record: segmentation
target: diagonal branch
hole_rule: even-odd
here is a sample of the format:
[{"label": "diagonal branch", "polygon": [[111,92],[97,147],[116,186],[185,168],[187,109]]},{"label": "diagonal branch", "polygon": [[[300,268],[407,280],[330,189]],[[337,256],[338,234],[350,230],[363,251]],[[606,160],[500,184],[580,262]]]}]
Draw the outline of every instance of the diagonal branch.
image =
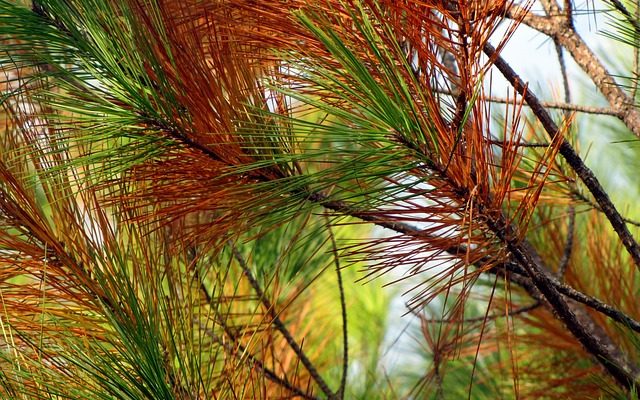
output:
[{"label": "diagonal branch", "polygon": [[[570,286],[563,283],[548,273],[551,283],[556,289],[556,290],[575,302],[580,303],[600,313],[609,317],[613,320],[628,327],[636,332],[640,333],[640,322],[632,318],[627,314],[596,298],[581,292]],[[526,271],[518,264],[513,261],[509,261],[489,271],[491,273],[499,273],[499,271],[508,271],[510,281],[519,285],[525,288],[533,284],[530,279],[526,276]],[[532,295],[535,300],[539,298]]]},{"label": "diagonal branch", "polygon": [[576,216],[575,207],[574,205],[569,205],[569,216],[567,237],[562,256],[558,269],[557,276],[562,280],[570,263],[574,241],[574,236]]},{"label": "diagonal branch", "polygon": [[640,369],[630,362],[598,324],[591,319],[585,310],[567,302],[566,298],[556,289],[546,267],[539,263],[539,258],[530,246],[525,243],[520,243],[508,233],[504,226],[504,222],[500,219],[489,219],[487,223],[501,240],[505,242],[515,261],[525,270],[535,289],[541,293],[544,299],[551,307],[554,313],[564,324],[573,335],[582,345],[622,387],[630,389],[640,383]]},{"label": "diagonal branch", "polygon": [[[586,204],[599,212],[603,212],[600,206],[591,200],[583,194],[576,190],[571,191],[571,196],[575,199],[580,201]],[[640,221],[635,220],[628,218],[623,218],[624,222],[635,226],[640,228]]]},{"label": "diagonal branch", "polygon": [[[635,263],[636,267],[640,270],[640,247],[629,231],[623,218],[594,174],[586,165],[567,140],[563,140],[560,149],[560,153],[589,190],[604,213]],[[484,48],[484,53],[494,60],[494,64],[502,74],[525,100],[534,114],[539,119],[548,135],[554,139],[559,133],[559,129],[548,112],[541,104],[537,97],[527,86],[506,61],[498,54],[493,46],[487,43]]]},{"label": "diagonal branch", "polygon": [[272,319],[273,323],[276,328],[283,336],[296,355],[300,360],[323,393],[330,399],[335,398],[334,394],[317,370],[313,364],[306,355],[299,344],[295,340],[285,325],[280,319],[273,306],[267,298],[264,292],[253,275],[246,261],[237,248],[230,243],[230,246],[234,257],[240,265],[251,286],[266,309]]},{"label": "diagonal branch", "polygon": [[[229,341],[221,338],[209,328],[201,325],[202,329],[231,356],[236,356],[240,354],[247,359],[252,366],[263,372],[266,378],[295,395],[307,400],[318,400],[318,398],[310,395],[290,383],[286,376],[281,378],[276,372],[265,366],[263,362],[252,354],[239,340],[227,324],[224,318],[218,318],[218,322],[222,327],[225,333],[233,343],[236,343],[236,348],[230,345]],[[194,277],[199,283],[199,290],[207,305],[211,306],[214,300],[209,292],[204,280],[198,271],[198,269],[195,265],[197,258],[196,253],[196,249],[192,247],[188,251],[189,264],[194,266]],[[219,312],[213,306],[216,316]]]},{"label": "diagonal branch", "polygon": [[485,316],[474,317],[462,319],[422,319],[423,322],[430,323],[449,323],[453,324],[458,323],[463,323],[467,324],[472,323],[476,323],[499,319],[502,318],[512,317],[521,314],[525,314],[538,308],[542,305],[537,301],[530,305],[517,308],[508,312],[500,313],[496,313]]}]

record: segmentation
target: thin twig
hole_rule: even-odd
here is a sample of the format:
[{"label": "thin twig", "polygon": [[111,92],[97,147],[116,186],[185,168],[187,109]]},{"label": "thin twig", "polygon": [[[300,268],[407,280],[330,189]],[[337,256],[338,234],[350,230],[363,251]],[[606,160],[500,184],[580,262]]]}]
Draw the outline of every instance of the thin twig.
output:
[{"label": "thin twig", "polygon": [[[524,143],[520,142],[516,144],[518,147],[537,148],[546,148],[550,146],[550,143]],[[492,139],[487,142],[493,145],[502,146],[504,145],[504,141],[500,140]]]},{"label": "thin twig", "polygon": [[331,242],[335,265],[339,292],[340,296],[341,313],[343,328],[343,366],[342,375],[339,388],[336,392],[335,397],[338,399],[343,399],[345,391],[349,360],[348,353],[349,349],[348,342],[347,312],[345,296],[341,272],[341,268],[338,253],[337,244],[331,226],[328,215],[325,212],[325,217],[327,228]]},{"label": "thin twig", "polygon": [[[561,73],[564,92],[564,101],[567,103],[571,103],[571,94],[568,76],[564,54],[563,49],[558,40],[554,38],[554,42],[560,68]],[[569,110],[565,110],[565,119],[569,117]]]},{"label": "thin twig", "polygon": [[268,379],[289,391],[293,394],[307,400],[319,400],[319,398],[310,395],[299,388],[290,384],[289,382],[281,378],[272,370],[264,365],[263,362],[255,357],[240,344],[237,344],[238,348],[236,349],[233,347],[226,341],[221,338],[208,328],[204,328],[201,326],[214,342],[218,343],[226,352],[235,357],[239,353],[251,363],[256,368],[262,371]]},{"label": "thin twig", "polygon": [[[574,205],[570,205],[569,210],[569,216],[568,233],[562,257],[559,265],[557,275],[561,280],[564,276],[570,261],[573,247],[573,243],[575,224],[575,209]],[[564,90],[564,101],[571,104],[571,93],[567,71],[566,64],[564,57],[564,51],[558,40],[554,37],[554,42],[562,77],[562,81]],[[567,21],[572,24],[573,22],[571,18],[571,0],[565,0],[565,13],[567,13]],[[568,111],[565,111],[565,120],[569,120],[570,115]],[[575,182],[573,184],[575,187]]]},{"label": "thin twig", "polygon": [[[621,111],[608,107],[586,106],[567,102],[545,101],[540,101],[542,106],[549,109],[555,109],[595,115],[603,115],[612,116],[620,118],[622,115]],[[484,101],[500,104],[513,104],[514,100],[495,96],[488,96],[483,98]],[[452,96],[455,94],[450,91],[441,89],[436,91],[438,93]],[[526,103],[525,106],[529,106]]]},{"label": "thin twig", "polygon": [[[588,295],[569,286],[552,277],[551,278],[551,284],[561,293],[569,298],[609,317],[613,320],[626,326],[635,331],[640,333],[640,323],[625,313],[592,296]],[[499,273],[501,268],[508,270],[511,276],[510,281],[526,288],[527,285],[532,285],[531,279],[526,276],[526,272],[522,270],[518,264],[514,263],[508,262],[495,269],[488,271],[491,273]]]},{"label": "thin twig", "polygon": [[486,316],[480,316],[471,318],[459,319],[421,319],[427,323],[475,323],[493,320],[505,317],[510,317],[528,312],[538,308],[541,306],[541,302],[536,302],[528,306],[521,307],[517,309],[507,313],[497,313]]},{"label": "thin twig", "polygon": [[[576,190],[572,190],[571,194],[574,198],[583,202],[587,204],[591,207],[599,212],[603,212],[600,206],[592,201],[583,194]],[[637,227],[640,227],[640,221],[638,221],[631,219],[627,218],[623,218],[624,222],[628,224],[633,225]]]},{"label": "thin twig", "polygon": [[577,290],[572,287],[554,280],[553,283],[560,293],[593,309],[628,327],[636,332],[640,333],[640,323],[623,312],[593,297],[583,293]]},{"label": "thin twig", "polygon": [[233,243],[229,242],[233,255],[240,265],[244,274],[255,292],[265,307],[271,318],[276,329],[280,332],[296,355],[305,367],[322,392],[330,399],[334,398],[334,394],[319,373],[313,364],[306,355],[299,344],[295,340],[284,324],[280,319],[273,306],[268,299],[257,281],[253,275],[245,259]]},{"label": "thin twig", "polygon": [[[264,365],[262,361],[258,359],[242,345],[226,323],[222,318],[218,318],[218,322],[222,327],[225,333],[232,342],[236,343],[237,350],[230,346],[228,342],[223,340],[216,334],[207,327],[200,326],[209,337],[224,348],[230,354],[234,356],[239,353],[244,357],[256,368],[262,371],[267,379],[284,388],[295,395],[308,400],[317,400],[319,399],[310,395],[293,385],[287,380],[285,375],[284,379],[279,377],[277,373]],[[198,280],[201,294],[203,295],[207,305],[211,306],[213,300],[205,283],[196,266],[194,264],[194,278]],[[197,257],[195,248],[188,248],[188,258],[189,264],[194,263]],[[218,316],[218,310],[214,311]]]},{"label": "thin twig", "polygon": [[[503,268],[493,269],[488,272],[503,276],[511,282],[515,283],[522,288],[532,297],[548,307],[550,306],[544,297],[537,288],[530,278],[522,274],[523,271],[517,272],[512,271],[510,267],[515,266],[517,270],[521,267],[516,264],[504,265]],[[585,308],[572,307],[576,317],[590,325],[594,331],[595,336],[606,340],[608,337],[606,331],[594,322],[587,312]],[[608,346],[612,357],[608,360],[620,360],[624,362],[626,360],[626,356],[617,346],[614,342],[609,341],[601,343],[605,346]],[[627,368],[631,377],[636,380],[640,379],[640,372],[636,366],[626,361],[624,367]],[[569,297],[573,295],[569,292],[563,293]],[[580,300],[584,301],[587,299],[581,298]],[[556,281],[556,284],[560,283]]]}]

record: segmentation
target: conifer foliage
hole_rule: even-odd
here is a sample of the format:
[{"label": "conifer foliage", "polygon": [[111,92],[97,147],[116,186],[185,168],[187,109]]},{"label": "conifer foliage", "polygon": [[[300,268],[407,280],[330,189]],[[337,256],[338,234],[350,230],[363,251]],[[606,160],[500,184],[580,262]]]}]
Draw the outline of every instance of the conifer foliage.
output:
[{"label": "conifer foliage", "polygon": [[[0,0],[0,338],[0,398],[22,399],[485,398],[606,398],[635,396],[640,379],[640,261],[633,176],[621,167],[612,175],[587,156],[591,151],[633,163],[635,141],[640,137],[640,113],[635,103],[640,25],[636,6],[605,0],[609,33],[636,61],[614,75],[577,32],[574,21],[584,10],[596,16],[597,9],[570,1],[326,0]],[[547,93],[535,93],[501,53],[515,31],[532,28],[555,43],[565,91],[562,103]],[[569,57],[595,85],[602,108],[577,103],[564,64]],[[591,149],[592,131],[606,125],[612,139]],[[611,196],[615,182],[624,182],[630,196]],[[495,81],[504,82],[507,98],[492,97]],[[408,328],[399,333],[394,320],[406,321]]]}]

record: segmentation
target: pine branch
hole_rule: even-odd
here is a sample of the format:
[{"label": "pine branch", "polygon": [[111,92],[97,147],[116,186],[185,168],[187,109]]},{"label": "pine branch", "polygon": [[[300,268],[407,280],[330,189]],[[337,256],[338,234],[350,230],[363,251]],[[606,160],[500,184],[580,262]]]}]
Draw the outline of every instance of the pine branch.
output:
[{"label": "pine branch", "polygon": [[[611,309],[603,306],[563,286],[552,277],[550,271],[543,263],[532,247],[519,241],[513,234],[516,230],[507,224],[502,216],[496,216],[487,210],[480,209],[480,213],[484,216],[489,227],[511,252],[519,268],[519,271],[529,277],[531,285],[528,291],[536,300],[546,302],[588,352],[624,387],[629,388],[638,383],[640,376],[640,370],[628,361],[608,335],[580,308],[567,302],[560,290],[586,301],[591,305],[597,305],[599,311],[620,319],[631,326],[635,326],[633,320],[622,313],[615,312]],[[350,210],[348,206],[342,202],[328,201],[322,202],[323,195],[309,196],[329,209],[359,218],[396,231],[405,234],[413,234],[416,238],[425,237],[423,232],[414,230],[408,225],[391,222],[360,212]],[[453,255],[465,254],[463,247],[457,246],[446,250]]]},{"label": "pine branch", "polygon": [[[629,315],[594,297],[581,292],[570,286],[561,282],[549,273],[547,273],[551,283],[557,291],[569,298],[590,308],[635,331],[640,333],[640,322],[630,317]],[[528,278],[525,270],[517,263],[509,261],[488,272],[492,273],[496,273],[501,270],[508,271],[511,275],[509,278],[510,281],[524,287],[533,285],[532,281]],[[537,296],[531,296],[536,299],[542,299]]]},{"label": "pine branch", "polygon": [[[512,282],[521,284],[536,302],[550,308],[582,344],[622,386],[629,387],[638,383],[638,368],[629,362],[613,341],[600,326],[596,324],[582,305],[569,300],[573,299],[636,330],[640,328],[640,324],[621,312],[560,282],[546,266],[534,249],[516,233],[515,227],[499,209],[485,207],[469,188],[462,186],[456,187],[454,182],[451,186],[462,201],[475,202],[472,218],[482,220],[483,233],[492,234],[498,239],[502,248],[509,250],[511,254],[510,262],[494,267],[495,271],[502,269],[505,276]],[[346,310],[335,241],[330,231],[340,289],[343,324],[344,348],[342,381],[337,392],[333,393],[315,369],[286,327],[256,280],[241,253],[231,244],[233,256],[240,264],[246,277],[271,317],[273,325],[284,338],[326,396],[332,398],[343,397],[348,363],[348,351],[346,317]],[[332,212],[353,217],[423,241],[434,239],[429,233],[395,220],[393,216],[381,217],[381,210],[363,210],[346,202],[334,200],[322,192],[305,193],[301,190],[290,190],[284,189],[280,192],[298,199],[303,198]],[[621,217],[596,179],[566,140],[559,149],[561,153],[589,189],[634,260],[636,266],[640,269],[640,252],[637,244],[624,223],[625,219]],[[551,103],[542,103],[529,91],[505,62],[489,47],[484,49],[496,63],[503,73],[511,74],[511,82],[542,122],[552,140],[559,134],[558,126],[552,121],[545,108],[551,108]],[[181,130],[166,123],[153,125],[155,121],[149,121],[151,126],[157,127],[186,148],[195,149],[220,162],[220,154]],[[548,17],[538,17],[531,14],[524,18],[539,18],[550,21],[564,12],[564,26],[575,33],[572,26],[570,1],[565,1],[563,11],[555,0],[543,0]],[[456,132],[461,125],[469,94],[462,91],[456,96],[456,108],[452,125]],[[559,270],[563,271],[569,263],[573,241],[573,219]],[[629,125],[634,121],[626,110],[614,104],[603,112],[618,116]],[[275,174],[260,174],[269,168],[255,170],[255,181],[264,182],[284,178],[274,167]],[[463,246],[453,246],[445,250],[453,258],[459,259],[469,250]],[[248,360],[264,373],[266,377],[277,383],[280,378],[272,371],[262,368],[259,360]],[[429,173],[434,172],[449,184],[452,180],[447,175],[447,168],[430,168]],[[205,286],[201,281],[203,296],[211,303],[211,298]],[[563,106],[578,111],[579,106],[573,106],[567,97]],[[416,147],[408,146],[411,150],[419,152],[422,160],[430,158]],[[476,266],[485,267],[496,260],[482,260]],[[554,38],[560,46],[565,46],[555,33]],[[292,394],[304,395],[294,391],[289,389]],[[581,112],[595,112],[583,108]],[[533,146],[538,144],[522,144]]]},{"label": "pine branch", "polygon": [[[250,353],[245,347],[238,343],[236,348],[232,347],[227,341],[223,339],[206,327],[203,327],[204,331],[208,334],[211,339],[222,347],[230,356],[235,356],[239,353],[254,367],[263,372],[266,378],[285,389],[294,395],[307,400],[319,400],[319,397],[312,396],[293,385],[287,380],[281,378],[271,369],[264,365],[265,364]],[[229,328],[224,325],[225,332]],[[235,341],[233,337],[230,338]]]},{"label": "pine branch", "polygon": [[[520,274],[506,276],[515,283],[523,286],[534,299],[548,303],[576,337],[595,358],[625,387],[631,387],[640,377],[638,368],[629,363],[606,333],[582,310],[574,305],[569,304],[561,297],[564,295],[588,306],[634,329],[640,329],[640,323],[618,310],[561,283],[551,276],[550,270],[542,265],[540,257],[530,253],[534,250],[529,246],[522,247],[513,239],[509,239],[504,235],[505,229],[498,228],[499,224],[494,222],[493,230],[500,235],[512,252],[521,255],[516,264],[506,264],[513,270]],[[417,238],[424,238],[425,234],[419,230],[409,225],[389,221],[351,210],[345,203],[332,201],[322,205],[334,211],[362,219],[403,234],[410,235]],[[467,252],[463,245],[446,250],[448,253],[456,257]],[[517,275],[529,280],[518,280]],[[313,198],[320,199],[325,196],[317,195]]]},{"label": "pine branch", "polygon": [[589,353],[593,355],[600,363],[619,384],[628,389],[640,383],[640,369],[630,363],[626,358],[618,355],[617,347],[612,348],[604,344],[595,331],[598,326],[593,321],[587,320],[577,312],[576,308],[569,305],[553,283],[551,278],[547,272],[548,268],[543,265],[540,258],[531,247],[519,242],[510,232],[508,226],[502,218],[487,218],[487,224],[505,244],[511,253],[514,260],[524,269],[536,288],[544,297],[560,320],[562,320],[567,328]]},{"label": "pine branch", "polygon": [[[632,329],[640,332],[640,322],[636,321],[623,312],[597,299],[576,290],[552,277],[550,270],[544,271],[551,283],[557,291],[570,298],[608,316],[614,320],[628,326]],[[355,211],[344,202],[332,201],[319,202],[321,205],[331,210],[341,214],[361,219],[400,234],[407,235],[419,239],[432,236],[413,226],[405,223],[393,222],[377,217],[371,215],[371,213],[364,213]],[[516,263],[506,263],[501,266],[514,273],[522,276],[526,276],[526,271]],[[466,246],[453,246],[445,251],[452,256],[457,257],[467,253]],[[316,194],[310,198],[320,199],[327,198],[324,194]],[[483,262],[488,260],[481,260],[477,266],[481,268]],[[514,280],[514,283],[520,284],[522,282]],[[539,300],[543,298],[535,298]]]},{"label": "pine branch", "polygon": [[[577,190],[571,191],[571,196],[578,200],[583,202],[599,212],[603,212],[600,206],[596,203],[595,203]],[[640,228],[640,221],[635,220],[627,218],[623,218],[624,222],[628,224],[633,225]]]},{"label": "pine branch", "polygon": [[[613,108],[609,107],[588,106],[571,103],[566,101],[562,102],[554,101],[540,101],[542,106],[548,109],[556,109],[564,111],[573,111],[581,113],[596,115],[605,115],[619,117],[622,115],[619,110],[614,110]],[[492,96],[487,96],[482,99],[491,103],[506,104],[512,105],[519,100],[517,99],[510,99],[502,97]],[[458,95],[452,91],[439,89],[435,91],[436,93],[453,96]],[[528,106],[526,102],[524,106]]]},{"label": "pine branch", "polygon": [[569,211],[568,232],[561,260],[559,265],[557,274],[560,279],[563,279],[570,262],[571,258],[574,241],[574,237],[575,223],[576,217],[575,206],[571,205],[570,204]]},{"label": "pine branch", "polygon": [[[640,247],[629,231],[623,218],[594,174],[586,165],[567,140],[563,139],[560,149],[560,153],[582,181],[591,193],[611,224],[614,230],[621,240],[633,260],[636,266],[640,271]],[[549,137],[553,139],[559,134],[559,129],[547,111],[541,104],[538,99],[506,61],[500,56],[490,44],[486,44],[484,50],[487,55],[494,60],[494,64],[502,74],[510,83],[518,93],[523,96],[533,112],[542,124]]]},{"label": "pine branch", "polygon": [[[243,345],[239,342],[236,336],[223,319],[218,314],[217,309],[215,312],[218,317],[218,322],[222,327],[229,339],[235,343],[235,350],[227,341],[223,340],[211,330],[205,327],[200,326],[214,341],[223,347],[228,354],[235,356],[239,353],[249,361],[251,365],[264,373],[266,378],[295,395],[308,400],[317,400],[318,398],[308,394],[297,387],[292,385],[286,377],[282,378],[274,371],[267,367],[261,360],[257,358]],[[212,299],[208,289],[203,280],[196,271],[196,278],[200,283],[200,291],[208,305],[211,305]]]},{"label": "pine branch", "polygon": [[[632,25],[636,33],[636,35],[640,36],[640,20],[635,16],[627,9],[623,3],[618,0],[605,0],[605,2],[609,3],[626,18],[627,22]],[[637,3],[635,7],[638,7]]]}]

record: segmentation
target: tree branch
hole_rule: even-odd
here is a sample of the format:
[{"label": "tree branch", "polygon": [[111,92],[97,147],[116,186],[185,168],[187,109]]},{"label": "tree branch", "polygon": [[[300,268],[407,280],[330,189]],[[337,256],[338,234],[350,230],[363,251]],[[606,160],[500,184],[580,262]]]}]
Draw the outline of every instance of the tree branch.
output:
[{"label": "tree branch", "polygon": [[569,209],[569,216],[568,229],[566,241],[564,248],[562,257],[559,266],[558,270],[557,275],[562,280],[570,262],[573,246],[574,241],[575,219],[575,206],[570,204]]},{"label": "tree branch", "polygon": [[[575,190],[571,192],[571,194],[574,198],[583,202],[587,204],[591,207],[599,212],[603,212],[600,206],[592,201],[583,194]],[[640,221],[633,220],[628,218],[623,218],[623,219],[625,223],[633,225],[637,227],[640,227]]]},{"label": "tree branch", "polygon": [[573,27],[563,15],[545,17],[536,15],[530,12],[522,13],[522,8],[517,8],[507,13],[510,18],[521,18],[524,24],[536,30],[553,38],[571,54],[577,64],[585,71],[608,102],[617,115],[636,136],[640,137],[640,112],[635,108],[633,100],[617,83],[600,60],[585,43]]},{"label": "tree branch", "polygon": [[[297,387],[290,384],[288,381],[281,378],[272,370],[265,366],[263,362],[255,357],[240,344],[238,343],[238,349],[233,348],[229,343],[221,338],[209,329],[204,327],[200,327],[204,329],[214,342],[218,343],[227,353],[236,357],[238,352],[249,361],[250,364],[264,373],[266,378],[287,390],[293,394],[307,400],[319,400],[319,398],[308,394]],[[225,325],[225,330],[227,329]]]},{"label": "tree branch", "polygon": [[344,399],[348,369],[349,358],[348,355],[349,350],[348,341],[347,312],[343,283],[342,279],[340,261],[339,261],[337,244],[333,233],[331,227],[329,219],[325,212],[325,217],[327,228],[331,242],[337,277],[337,280],[340,297],[341,314],[343,326],[343,364],[342,375],[339,388],[335,394],[335,399]]},{"label": "tree branch", "polygon": [[[560,153],[589,190],[604,213],[635,263],[636,267],[640,270],[640,247],[629,231],[624,220],[594,174],[586,165],[567,140],[563,139],[560,149]],[[526,85],[506,61],[496,52],[494,47],[487,43],[484,48],[485,54],[494,60],[494,64],[502,74],[511,84],[518,93],[522,95],[534,114],[540,121],[550,138],[554,138],[561,133],[558,127],[536,96]]]},{"label": "tree branch", "polygon": [[[568,297],[593,309],[606,315],[616,321],[629,326],[634,330],[640,331],[640,322],[636,321],[621,311],[597,299],[576,290],[551,277],[551,272],[547,269],[546,274],[550,276],[552,285],[560,292]],[[392,231],[419,239],[433,236],[425,233],[418,228],[406,223],[391,222],[384,219],[367,214],[357,212],[352,209],[345,203],[337,201],[325,201],[327,202],[319,204],[338,213],[361,219]],[[461,245],[446,249],[446,252],[452,256],[457,257],[461,254],[466,254],[467,250],[465,246]],[[527,272],[515,263],[506,263],[503,267],[509,271],[524,276]],[[327,198],[324,194],[316,194],[313,198]],[[519,282],[513,282],[519,284]]]},{"label": "tree branch", "polygon": [[273,306],[267,298],[264,292],[255,278],[252,274],[247,262],[237,248],[231,243],[229,243],[231,249],[234,257],[240,265],[244,274],[260,300],[263,304],[272,319],[273,323],[276,328],[283,336],[291,348],[302,363],[323,393],[330,399],[334,399],[334,394],[320,375],[314,365],[308,358],[300,346],[295,340],[284,324],[280,319]]},{"label": "tree branch", "polygon": [[[633,365],[604,331],[582,308],[567,302],[563,296],[556,288],[551,278],[545,271],[544,265],[537,263],[538,256],[526,244],[520,244],[508,236],[502,227],[503,221],[497,220],[490,220],[486,222],[497,232],[501,240],[505,241],[515,261],[524,268],[533,286],[524,287],[536,300],[545,300],[551,307],[555,315],[564,323],[567,328],[582,345],[608,372],[621,386],[629,389],[640,384],[640,371],[637,366]],[[543,295],[543,299],[536,295],[537,291]]]},{"label": "tree branch", "polygon": [[[528,292],[538,301],[545,301],[549,304],[556,315],[583,346],[610,374],[622,387],[629,388],[637,384],[640,374],[637,367],[630,363],[603,329],[596,324],[586,311],[574,304],[568,304],[559,289],[561,284],[551,276],[551,272],[544,264],[533,248],[525,242],[520,244],[518,237],[509,233],[515,231],[513,227],[506,223],[502,215],[496,216],[480,207],[480,213],[486,217],[486,224],[511,253],[521,272],[528,276],[534,288],[529,288]],[[325,195],[314,193],[309,199],[337,212],[353,216],[393,230],[397,232],[420,238],[425,238],[430,236],[408,225],[389,221],[350,209],[346,203],[328,200]],[[459,246],[445,250],[450,254],[457,257],[463,248]],[[598,305],[601,310],[612,311]],[[591,300],[582,295],[581,300]],[[567,291],[575,296],[575,292]]]},{"label": "tree branch", "polygon": [[[540,104],[547,109],[556,109],[566,111],[574,111],[579,113],[583,113],[597,115],[606,115],[620,118],[622,114],[619,111],[609,107],[588,106],[570,103],[571,102],[544,101],[540,101]],[[492,96],[483,97],[483,100],[493,103],[506,104],[513,104],[515,99],[509,99],[501,97]],[[457,95],[454,92],[445,90],[436,90],[436,93],[453,96]],[[525,106],[529,106],[526,103]]]},{"label": "tree branch", "polygon": [[[225,351],[231,355],[236,356],[239,352],[244,357],[256,368],[263,372],[266,378],[287,390],[293,394],[307,400],[317,400],[319,399],[308,394],[290,383],[285,374],[284,378],[279,377],[277,373],[266,366],[238,341],[236,336],[229,327],[224,319],[220,317],[218,310],[214,307],[211,307],[218,318],[217,320],[230,340],[235,343],[237,350],[230,346],[229,341],[222,340],[217,334],[207,327],[199,325],[209,336],[213,340],[225,349]],[[194,277],[199,283],[200,292],[205,300],[207,305],[211,306],[213,299],[206,286],[203,278],[200,274],[196,265],[197,260],[196,249],[190,246],[187,254],[189,265],[193,265]]]}]

